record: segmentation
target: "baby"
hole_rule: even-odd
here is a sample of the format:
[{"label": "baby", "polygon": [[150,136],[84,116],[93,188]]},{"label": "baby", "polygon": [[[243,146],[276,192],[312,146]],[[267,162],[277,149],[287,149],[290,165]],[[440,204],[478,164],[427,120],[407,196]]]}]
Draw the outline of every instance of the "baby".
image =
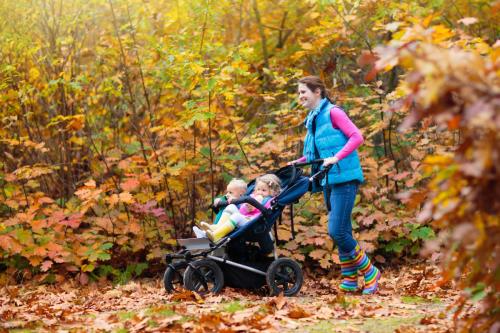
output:
[{"label": "baby", "polygon": [[[225,208],[219,221],[215,226],[204,222],[201,223],[201,228],[205,231],[208,238],[214,242],[216,242],[231,232],[237,227],[241,227],[261,214],[261,211],[249,204],[245,203],[238,207],[232,203]],[[266,208],[270,208],[272,198],[279,194],[281,187],[280,179],[275,174],[266,174],[256,179],[254,191],[251,196],[264,206]],[[227,201],[230,202],[236,200],[232,199]]]},{"label": "baby", "polygon": [[244,180],[236,178],[230,181],[227,186],[226,190],[226,194],[224,198],[216,198],[214,202],[214,206],[217,206],[221,201],[225,199],[228,202],[233,201],[238,199],[246,193],[247,189],[247,185]]},{"label": "baby", "polygon": [[[220,198],[216,198],[214,201],[215,208],[219,203],[223,201],[230,202],[238,199],[246,193],[247,189],[247,185],[245,181],[241,179],[235,178],[228,183],[226,189],[226,193],[224,197]],[[205,238],[207,233],[203,230],[194,225],[193,230],[197,238]],[[216,226],[222,215],[223,211],[221,210],[217,215],[215,219],[214,225]],[[205,222],[200,222],[203,224],[208,224]]]}]

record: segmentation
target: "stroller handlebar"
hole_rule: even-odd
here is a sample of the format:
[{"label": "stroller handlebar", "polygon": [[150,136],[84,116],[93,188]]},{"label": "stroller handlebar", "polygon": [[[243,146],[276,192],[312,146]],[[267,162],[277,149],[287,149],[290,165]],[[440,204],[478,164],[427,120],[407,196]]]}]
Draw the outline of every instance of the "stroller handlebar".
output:
[{"label": "stroller handlebar", "polygon": [[291,164],[294,166],[297,167],[302,167],[311,165],[316,164],[322,164],[324,161],[324,159],[316,159],[309,162],[304,162]]},{"label": "stroller handlebar", "polygon": [[[333,166],[333,164],[329,164],[331,165],[326,166],[322,169],[309,177],[309,181],[311,182],[315,180],[316,179],[324,177],[330,170]],[[316,159],[309,162],[297,163],[292,164],[293,166],[298,167],[302,167],[317,164],[323,164],[324,160],[325,159]]]}]

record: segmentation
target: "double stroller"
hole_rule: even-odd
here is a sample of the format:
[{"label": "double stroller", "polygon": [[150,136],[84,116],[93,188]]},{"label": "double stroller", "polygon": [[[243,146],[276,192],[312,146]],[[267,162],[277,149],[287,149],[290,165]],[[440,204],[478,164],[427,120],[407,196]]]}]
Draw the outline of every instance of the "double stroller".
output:
[{"label": "double stroller", "polygon": [[[273,226],[276,234],[276,222],[281,219],[283,211],[287,205],[291,206],[291,215],[293,223],[293,204],[311,188],[311,183],[319,180],[329,171],[329,167],[323,168],[310,177],[304,176],[301,167],[312,164],[318,170],[323,160],[319,159],[308,163],[303,163],[287,166],[273,172],[281,179],[282,191],[272,200],[270,208],[266,208],[250,196],[255,186],[255,179],[248,184],[246,195],[237,200],[234,204],[248,203],[260,210],[261,214],[243,226],[236,229],[226,236],[214,243],[207,238],[193,238],[176,240],[183,249],[176,253],[167,254],[165,258],[167,265],[163,278],[164,286],[167,292],[172,292],[181,287],[203,294],[208,292],[217,293],[226,285],[237,288],[252,289],[258,289],[267,284],[271,295],[277,295],[282,293],[286,296],[293,296],[300,291],[303,281],[303,274],[301,268],[297,262],[289,258],[278,258],[275,249],[275,239],[273,244],[272,233]],[[225,208],[227,204],[212,208],[216,211]],[[274,256],[268,256],[272,251]]]}]

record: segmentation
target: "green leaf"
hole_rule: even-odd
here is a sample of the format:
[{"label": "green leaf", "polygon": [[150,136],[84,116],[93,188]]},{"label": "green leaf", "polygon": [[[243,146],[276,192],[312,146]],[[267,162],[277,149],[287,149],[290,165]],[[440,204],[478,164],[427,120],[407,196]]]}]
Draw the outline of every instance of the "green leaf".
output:
[{"label": "green leaf", "polygon": [[97,256],[98,259],[104,261],[110,260],[111,259],[111,255],[108,253],[99,253]]},{"label": "green leaf", "polygon": [[424,226],[425,227],[418,228],[414,230],[410,233],[409,238],[413,240],[414,241],[418,239],[427,240],[431,239],[435,237],[435,233],[434,232],[430,227]]},{"label": "green leaf", "polygon": [[10,198],[16,189],[16,187],[12,184],[7,184],[4,188],[5,194],[7,198]]},{"label": "green leaf", "polygon": [[95,269],[95,265],[93,264],[85,264],[87,265],[82,265],[81,270],[84,272],[91,272]]},{"label": "green leaf", "polygon": [[201,154],[203,154],[205,156],[210,156],[210,148],[205,146],[206,147],[202,147],[200,150]]},{"label": "green leaf", "polygon": [[148,268],[148,264],[146,263],[138,263],[136,266],[134,271],[136,275],[137,276],[141,275],[143,271],[147,269]]},{"label": "green leaf", "polygon": [[207,85],[207,89],[208,91],[212,91],[215,86],[217,81],[215,81],[217,80],[213,77],[209,79]]},{"label": "green leaf", "polygon": [[129,144],[125,144],[125,152],[128,154],[134,154],[141,150],[141,146],[140,142],[136,141],[133,142]]},{"label": "green leaf", "polygon": [[209,119],[213,119],[215,116],[215,114],[211,112],[201,111],[196,111],[192,116],[192,117],[182,124],[184,128],[190,128],[188,127],[192,126],[195,121],[204,121]]},{"label": "green leaf", "polygon": [[386,251],[391,252],[401,253],[405,248],[406,247],[411,244],[410,240],[406,239],[397,239],[399,240],[394,240],[389,243],[385,248]]},{"label": "green leaf", "polygon": [[32,240],[31,232],[27,230],[21,229],[17,229],[16,232],[16,237],[22,245],[23,244],[28,244],[29,241]]},{"label": "green leaf", "polygon": [[112,248],[113,247],[113,243],[111,243],[107,242],[109,243],[105,243],[100,246],[100,249],[104,250],[108,250]]},{"label": "green leaf", "polygon": [[479,301],[485,297],[487,293],[486,291],[485,284],[481,282],[477,284],[472,288],[466,288],[465,290],[471,294],[471,298],[470,299],[474,302],[475,302]]}]

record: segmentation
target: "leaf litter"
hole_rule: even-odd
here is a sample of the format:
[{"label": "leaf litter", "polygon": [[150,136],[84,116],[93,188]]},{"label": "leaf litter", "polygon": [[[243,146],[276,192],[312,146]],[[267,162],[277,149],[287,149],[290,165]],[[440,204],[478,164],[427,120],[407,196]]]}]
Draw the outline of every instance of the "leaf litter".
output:
[{"label": "leaf litter", "polygon": [[268,296],[262,291],[254,292],[226,287],[221,294],[202,296],[195,292],[184,290],[170,295],[165,292],[160,279],[142,279],[115,286],[101,282],[82,287],[77,281],[67,282],[58,285],[13,285],[0,287],[0,330],[21,329],[33,329],[39,331],[65,330],[70,331],[85,331],[90,328],[101,331],[158,332],[290,332],[299,330],[305,332],[357,332],[372,331],[371,324],[375,327],[386,327],[389,331],[432,332],[447,332],[453,325],[453,303],[459,296],[459,292],[448,285],[440,285],[437,267],[422,264],[410,267],[406,266],[393,270],[385,270],[380,283],[380,291],[377,295],[345,294],[338,290],[339,279],[315,278],[306,278],[302,291],[296,297]]}]

